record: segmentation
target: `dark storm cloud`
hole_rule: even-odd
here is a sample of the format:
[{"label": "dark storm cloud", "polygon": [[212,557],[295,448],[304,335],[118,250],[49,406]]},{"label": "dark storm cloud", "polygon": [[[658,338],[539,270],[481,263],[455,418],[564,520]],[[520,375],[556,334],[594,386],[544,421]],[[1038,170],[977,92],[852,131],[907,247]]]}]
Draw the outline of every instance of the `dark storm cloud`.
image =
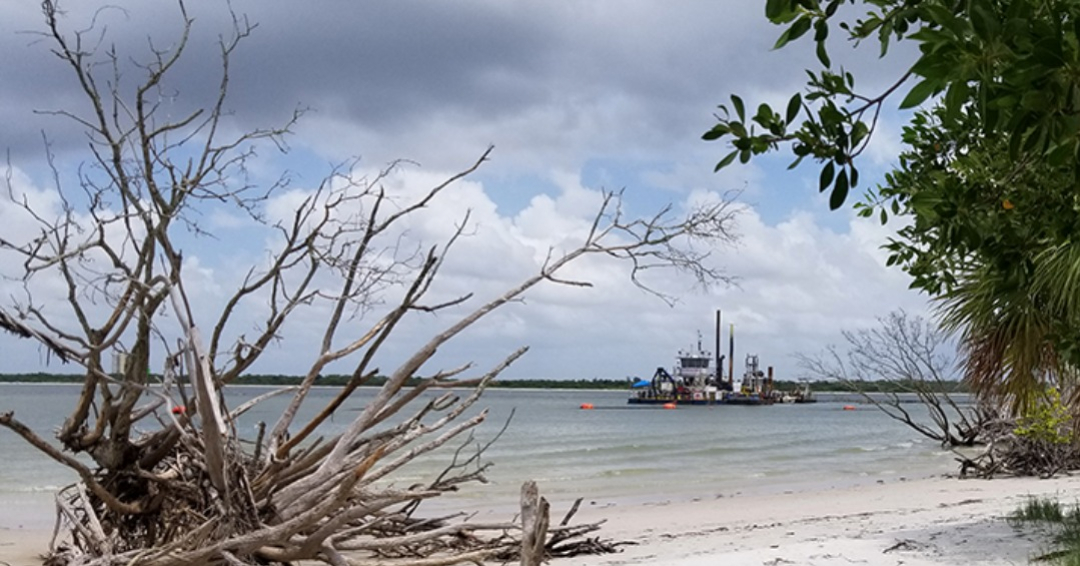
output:
[{"label": "dark storm cloud", "polygon": [[530,79],[541,73],[551,38],[504,10],[486,10],[475,5],[451,3],[419,5],[384,3],[351,3],[339,6],[348,10],[284,10],[258,11],[259,27],[255,45],[246,49],[238,62],[241,96],[270,111],[300,103],[342,111],[345,117],[377,129],[398,127],[438,108],[465,112],[512,112],[545,96],[543,90],[529,86]]},{"label": "dark storm cloud", "polygon": [[[237,52],[230,70],[230,124],[243,129],[281,125],[297,107],[312,109],[296,142],[334,160],[360,154],[379,162],[398,157],[418,158],[428,166],[457,167],[491,142],[498,146],[493,174],[499,166],[574,170],[591,158],[675,160],[694,152],[710,158],[719,149],[699,143],[698,136],[711,123],[710,112],[731,93],[791,93],[805,79],[801,69],[814,63],[810,49],[769,50],[780,29],[765,22],[758,2],[502,2],[479,0],[456,2],[355,2],[342,0],[303,4],[280,1],[239,0],[231,4],[236,14],[258,26]],[[87,110],[70,71],[48,53],[49,43],[16,31],[44,30],[43,18],[31,3],[8,3],[0,9],[0,47],[7,56],[0,62],[1,148],[10,150],[16,163],[41,153],[40,130],[48,130],[59,152],[70,146],[83,151],[86,143],[69,122],[30,112],[57,108]],[[220,78],[216,40],[231,31],[228,5],[218,2],[191,2],[187,8],[195,23],[187,54],[163,90],[162,111],[174,119],[213,98]],[[139,76],[130,61],[147,59],[150,37],[159,48],[176,42],[181,28],[178,4],[129,2],[96,13],[98,26],[108,28],[107,44],[116,43],[128,88]],[[99,8],[73,3],[62,25],[67,29],[85,29]],[[867,49],[867,72],[894,75],[873,60],[873,49]]]},{"label": "dark storm cloud", "polygon": [[[674,128],[681,137],[687,133],[671,112],[705,118],[728,84],[737,84],[766,71],[738,52],[766,50],[775,31],[761,21],[760,8],[744,3],[721,10],[713,3],[693,2],[676,5],[653,3],[349,2],[294,3],[234,1],[233,10],[259,26],[239,50],[231,70],[231,108],[242,128],[279,123],[295,107],[310,107],[325,118],[383,136],[387,144],[443,120],[459,128],[478,123],[493,124],[540,108],[563,118],[559,125],[573,131],[578,112],[610,111],[617,100],[629,114],[621,127],[652,130],[651,140]],[[71,75],[48,52],[49,45],[15,31],[44,29],[40,13],[24,6],[5,6],[0,40],[5,53],[3,91],[5,128],[0,144],[18,149],[43,128],[63,128],[59,121],[31,115],[29,109],[84,108]],[[178,114],[216,92],[218,77],[215,37],[229,32],[229,15],[223,3],[200,3],[187,8],[196,21],[188,55],[167,87],[182,95],[173,103]],[[109,28],[108,42],[116,42],[124,63],[147,56],[148,37],[165,47],[177,39],[180,26],[177,6],[166,3],[135,3],[100,13],[97,22]],[[79,5],[62,23],[67,29],[86,28],[93,12]],[[621,136],[616,132],[585,132],[581,135],[620,138],[630,146],[642,133]],[[136,78],[130,68],[124,77]]]}]

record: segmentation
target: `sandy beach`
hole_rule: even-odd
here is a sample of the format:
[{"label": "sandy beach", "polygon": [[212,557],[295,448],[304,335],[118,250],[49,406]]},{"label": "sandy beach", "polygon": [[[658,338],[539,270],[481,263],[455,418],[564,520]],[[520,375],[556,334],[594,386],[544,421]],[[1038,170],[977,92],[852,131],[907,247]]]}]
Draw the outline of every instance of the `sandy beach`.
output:
[{"label": "sandy beach", "polygon": [[689,502],[632,507],[590,506],[581,515],[588,520],[608,518],[602,535],[617,540],[637,541],[617,554],[556,560],[554,566],[613,566],[643,564],[686,566],[737,565],[772,566],[791,564],[818,566],[859,564],[920,566],[961,565],[1022,565],[1048,549],[1047,537],[1034,528],[1014,529],[1003,519],[1032,495],[1057,495],[1066,503],[1074,503],[1080,493],[1080,478],[1037,479],[1033,478],[1002,478],[991,481],[933,478],[811,492],[719,497]]},{"label": "sandy beach", "polygon": [[2,527],[0,531],[0,565],[7,566],[40,566],[42,562],[41,554],[48,548],[51,532],[45,529],[23,529]]},{"label": "sandy beach", "polygon": [[[616,554],[553,560],[553,566],[617,566],[644,565],[705,566],[719,565],[774,566],[793,564],[816,566],[861,564],[918,566],[967,565],[1022,565],[1048,549],[1047,537],[1034,528],[1014,529],[1003,518],[1031,496],[1050,495],[1072,504],[1080,494],[1080,478],[1035,479],[1031,478],[1002,478],[991,481],[932,478],[824,490],[760,495],[709,496],[695,501],[639,504],[586,501],[574,521],[606,520],[601,537],[634,543]],[[9,566],[33,566],[41,564],[39,555],[48,545],[49,531],[36,518],[32,526],[21,527],[9,515],[0,530],[0,563]],[[553,523],[561,519],[561,502],[554,502]]]}]

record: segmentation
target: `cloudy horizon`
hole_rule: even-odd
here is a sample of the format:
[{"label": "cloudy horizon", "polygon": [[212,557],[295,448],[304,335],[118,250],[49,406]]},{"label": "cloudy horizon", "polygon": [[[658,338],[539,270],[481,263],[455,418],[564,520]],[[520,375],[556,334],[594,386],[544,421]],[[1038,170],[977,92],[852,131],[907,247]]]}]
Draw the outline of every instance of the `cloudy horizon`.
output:
[{"label": "cloudy horizon", "polygon": [[[926,314],[926,298],[908,289],[909,278],[897,268],[886,268],[882,246],[896,227],[856,217],[850,206],[830,213],[812,163],[788,172],[786,156],[772,156],[712,173],[725,148],[699,138],[713,124],[712,113],[735,92],[750,101],[781,102],[800,88],[815,60],[808,40],[778,52],[770,49],[782,29],[768,24],[758,3],[654,2],[592,2],[325,3],[302,9],[291,3],[244,0],[231,6],[258,26],[237,52],[230,71],[229,126],[240,131],[283,124],[297,108],[307,110],[290,137],[288,155],[263,146],[250,174],[264,184],[290,171],[291,187],[267,202],[267,212],[287,211],[298,194],[313,190],[334,165],[356,158],[370,176],[395,160],[409,160],[386,184],[400,195],[413,194],[467,167],[491,145],[493,158],[423,213],[409,229],[410,245],[436,245],[468,212],[471,227],[448,260],[439,289],[446,297],[476,291],[476,302],[495,296],[538,269],[548,249],[566,249],[589,223],[604,191],[623,191],[627,212],[646,216],[666,206],[682,211],[696,203],[737,195],[736,245],[712,248],[709,263],[738,282],[702,289],[675,272],[649,281],[675,301],[672,305],[631,284],[626,265],[590,260],[574,273],[592,281],[592,288],[541,286],[449,344],[425,373],[471,360],[484,370],[521,345],[532,350],[503,374],[509,378],[646,378],[658,366],[671,367],[676,351],[694,346],[699,331],[711,351],[714,311],[736,327],[736,372],[746,353],[755,353],[784,380],[800,376],[793,354],[814,353],[841,341],[840,331],[864,328],[897,309]],[[88,159],[85,135],[51,110],[83,111],[86,107],[72,75],[37,34],[45,26],[34,4],[13,3],[0,7],[0,47],[4,48],[0,145],[7,153],[14,186],[46,210],[58,210],[45,144],[60,169],[71,172]],[[213,236],[186,244],[187,273],[208,305],[214,305],[263,254],[264,241],[246,240],[244,219],[220,213],[203,219]],[[179,116],[215,94],[220,78],[215,39],[230,29],[226,4],[187,6],[194,23],[189,52],[170,83],[176,94],[159,102]],[[146,57],[149,42],[165,47],[178,39],[181,17],[175,4],[123,2],[96,15],[125,59]],[[318,316],[301,316],[251,373],[301,373],[314,356]],[[879,61],[874,45],[857,51],[837,40],[832,51],[870,91],[900,75],[911,58],[902,53]],[[864,188],[879,181],[897,156],[901,123],[893,102],[861,164]],[[413,317],[378,362],[386,372],[417,344],[452,321],[449,313]],[[0,337],[6,373],[68,371],[26,340]],[[4,237],[29,237],[10,200],[0,200]],[[82,29],[96,12],[73,5],[63,27]],[[6,282],[6,297],[20,292],[14,281]]]}]

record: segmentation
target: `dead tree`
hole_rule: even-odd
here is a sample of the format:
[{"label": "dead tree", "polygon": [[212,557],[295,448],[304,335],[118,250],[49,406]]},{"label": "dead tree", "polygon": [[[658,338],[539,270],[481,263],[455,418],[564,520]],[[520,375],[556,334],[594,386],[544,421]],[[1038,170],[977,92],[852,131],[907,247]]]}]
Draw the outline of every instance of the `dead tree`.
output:
[{"label": "dead tree", "polygon": [[[1005,406],[975,397],[969,403],[961,403],[950,393],[960,382],[955,350],[950,347],[943,332],[924,320],[899,311],[881,319],[877,328],[843,333],[848,349],[843,353],[835,347],[818,356],[799,355],[800,365],[814,376],[841,381],[887,415],[953,451],[959,464],[959,476],[989,478],[1000,475],[1012,475],[1048,477],[1080,467],[1080,451],[1076,440],[1075,421],[1061,403],[1057,392],[1051,389],[1031,414],[1021,417],[1009,413]],[[920,408],[925,414],[913,414],[912,407]],[[906,400],[897,391],[911,395]],[[976,450],[959,449],[978,446]]]},{"label": "dead tree", "polygon": [[[220,85],[212,99],[180,117],[161,109],[162,96],[175,97],[168,80],[185,51],[193,21],[182,8],[180,38],[164,50],[151,40],[149,61],[130,67],[132,57],[107,46],[99,30],[68,31],[55,1],[44,0],[45,39],[72,74],[87,107],[53,112],[82,125],[90,142],[90,156],[71,179],[68,164],[54,163],[55,192],[64,204],[55,218],[22,199],[8,174],[8,204],[36,221],[41,230],[22,240],[0,240],[4,260],[22,266],[23,299],[0,307],[0,326],[34,341],[84,371],[81,395],[57,433],[63,452],[21,423],[14,412],[0,413],[0,424],[78,474],[80,481],[58,495],[60,531],[48,563],[74,566],[287,564],[306,559],[328,564],[436,565],[475,562],[521,549],[521,526],[512,522],[481,524],[455,517],[417,518],[417,504],[484,476],[485,465],[455,466],[422,486],[394,487],[395,472],[408,462],[461,439],[486,416],[465,416],[492,379],[526,352],[522,347],[477,373],[471,364],[441,371],[428,366],[436,351],[486,316],[540,284],[590,285],[563,277],[564,267],[589,255],[624,259],[636,284],[643,269],[677,267],[708,283],[726,278],[702,263],[709,243],[729,242],[735,209],[726,202],[706,205],[679,219],[668,209],[643,220],[624,217],[619,194],[607,192],[590,228],[574,248],[552,251],[534,273],[499,295],[478,299],[467,293],[449,300],[432,299],[440,270],[469,221],[462,217],[457,233],[438,245],[402,241],[401,221],[434,204],[489,157],[490,148],[465,169],[411,199],[382,189],[394,166],[365,179],[354,162],[331,172],[285,219],[268,217],[263,204],[287,184],[252,185],[244,174],[256,143],[281,144],[300,113],[282,127],[229,135],[225,126],[230,60],[253,26],[234,16],[234,33],[220,42]],[[291,397],[277,421],[243,444],[235,419],[251,405],[228,408],[221,392],[254,365],[297,312],[316,307],[328,313],[300,386],[281,392]],[[252,266],[219,312],[208,318],[195,302],[185,256],[208,240],[198,220],[219,207],[246,215],[276,242],[262,264]],[[371,362],[405,318],[440,313],[441,329],[387,373]],[[351,381],[307,423],[295,421],[320,373],[332,363],[350,364]],[[378,373],[388,377],[375,396],[339,434],[324,438],[320,427],[359,387]],[[67,290],[63,309],[40,304],[36,284],[58,281]],[[253,332],[240,313],[260,305],[262,324]],[[591,531],[563,525],[547,530],[554,540]],[[127,362],[108,372],[108,361],[119,352]],[[159,374],[150,366],[153,359],[165,359]],[[89,455],[90,466],[71,454]],[[467,395],[448,390],[468,385]]]},{"label": "dead tree", "polygon": [[[842,332],[847,348],[842,351],[835,347],[828,348],[825,353],[816,355],[798,354],[799,365],[816,378],[840,381],[856,392],[867,402],[926,437],[941,443],[945,447],[970,446],[983,443],[987,425],[997,418],[997,413],[992,407],[979,403],[961,405],[949,392],[959,384],[955,350],[950,348],[945,334],[921,317],[912,317],[903,311],[896,311],[883,318],[875,328]],[[916,403],[906,402],[897,392],[912,394]],[[913,415],[909,408],[920,406],[926,416]]]}]

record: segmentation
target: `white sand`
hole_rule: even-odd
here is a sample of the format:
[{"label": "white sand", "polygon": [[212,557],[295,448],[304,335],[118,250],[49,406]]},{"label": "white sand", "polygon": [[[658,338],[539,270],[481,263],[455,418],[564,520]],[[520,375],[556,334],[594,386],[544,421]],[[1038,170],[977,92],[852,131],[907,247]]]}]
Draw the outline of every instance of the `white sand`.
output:
[{"label": "white sand", "polygon": [[760,496],[732,496],[686,503],[633,507],[591,506],[579,519],[609,518],[601,535],[609,539],[637,541],[638,545],[624,547],[620,554],[556,560],[554,566],[605,566],[647,564],[685,566],[735,565],[774,566],[792,564],[816,566],[857,564],[921,566],[940,565],[1003,565],[1028,564],[1029,559],[1049,550],[1048,537],[1036,528],[1013,529],[1003,518],[1021,505],[1029,495],[1053,495],[1072,505],[1080,496],[1080,478],[1041,480],[1030,478],[1004,478],[991,481],[938,478],[815,492]]},{"label": "white sand", "polygon": [[[938,478],[810,492],[712,497],[693,502],[637,505],[595,503],[584,505],[574,522],[608,520],[599,535],[613,540],[638,542],[616,554],[554,560],[552,566],[670,565],[677,566],[749,565],[760,566],[803,565],[815,566],[860,564],[919,566],[964,565],[1021,565],[1049,549],[1046,536],[1035,528],[1013,529],[1003,519],[1032,495],[1051,495],[1071,504],[1080,499],[1080,478],[1037,479],[1029,478],[1006,478],[990,481]],[[0,566],[40,566],[39,554],[47,548],[50,532],[37,521],[31,526],[21,526],[8,515],[0,529]],[[554,523],[564,502],[555,502]]]},{"label": "white sand", "polygon": [[43,529],[27,529],[0,527],[0,566],[40,566],[43,562],[41,555],[47,550],[51,532]]}]

